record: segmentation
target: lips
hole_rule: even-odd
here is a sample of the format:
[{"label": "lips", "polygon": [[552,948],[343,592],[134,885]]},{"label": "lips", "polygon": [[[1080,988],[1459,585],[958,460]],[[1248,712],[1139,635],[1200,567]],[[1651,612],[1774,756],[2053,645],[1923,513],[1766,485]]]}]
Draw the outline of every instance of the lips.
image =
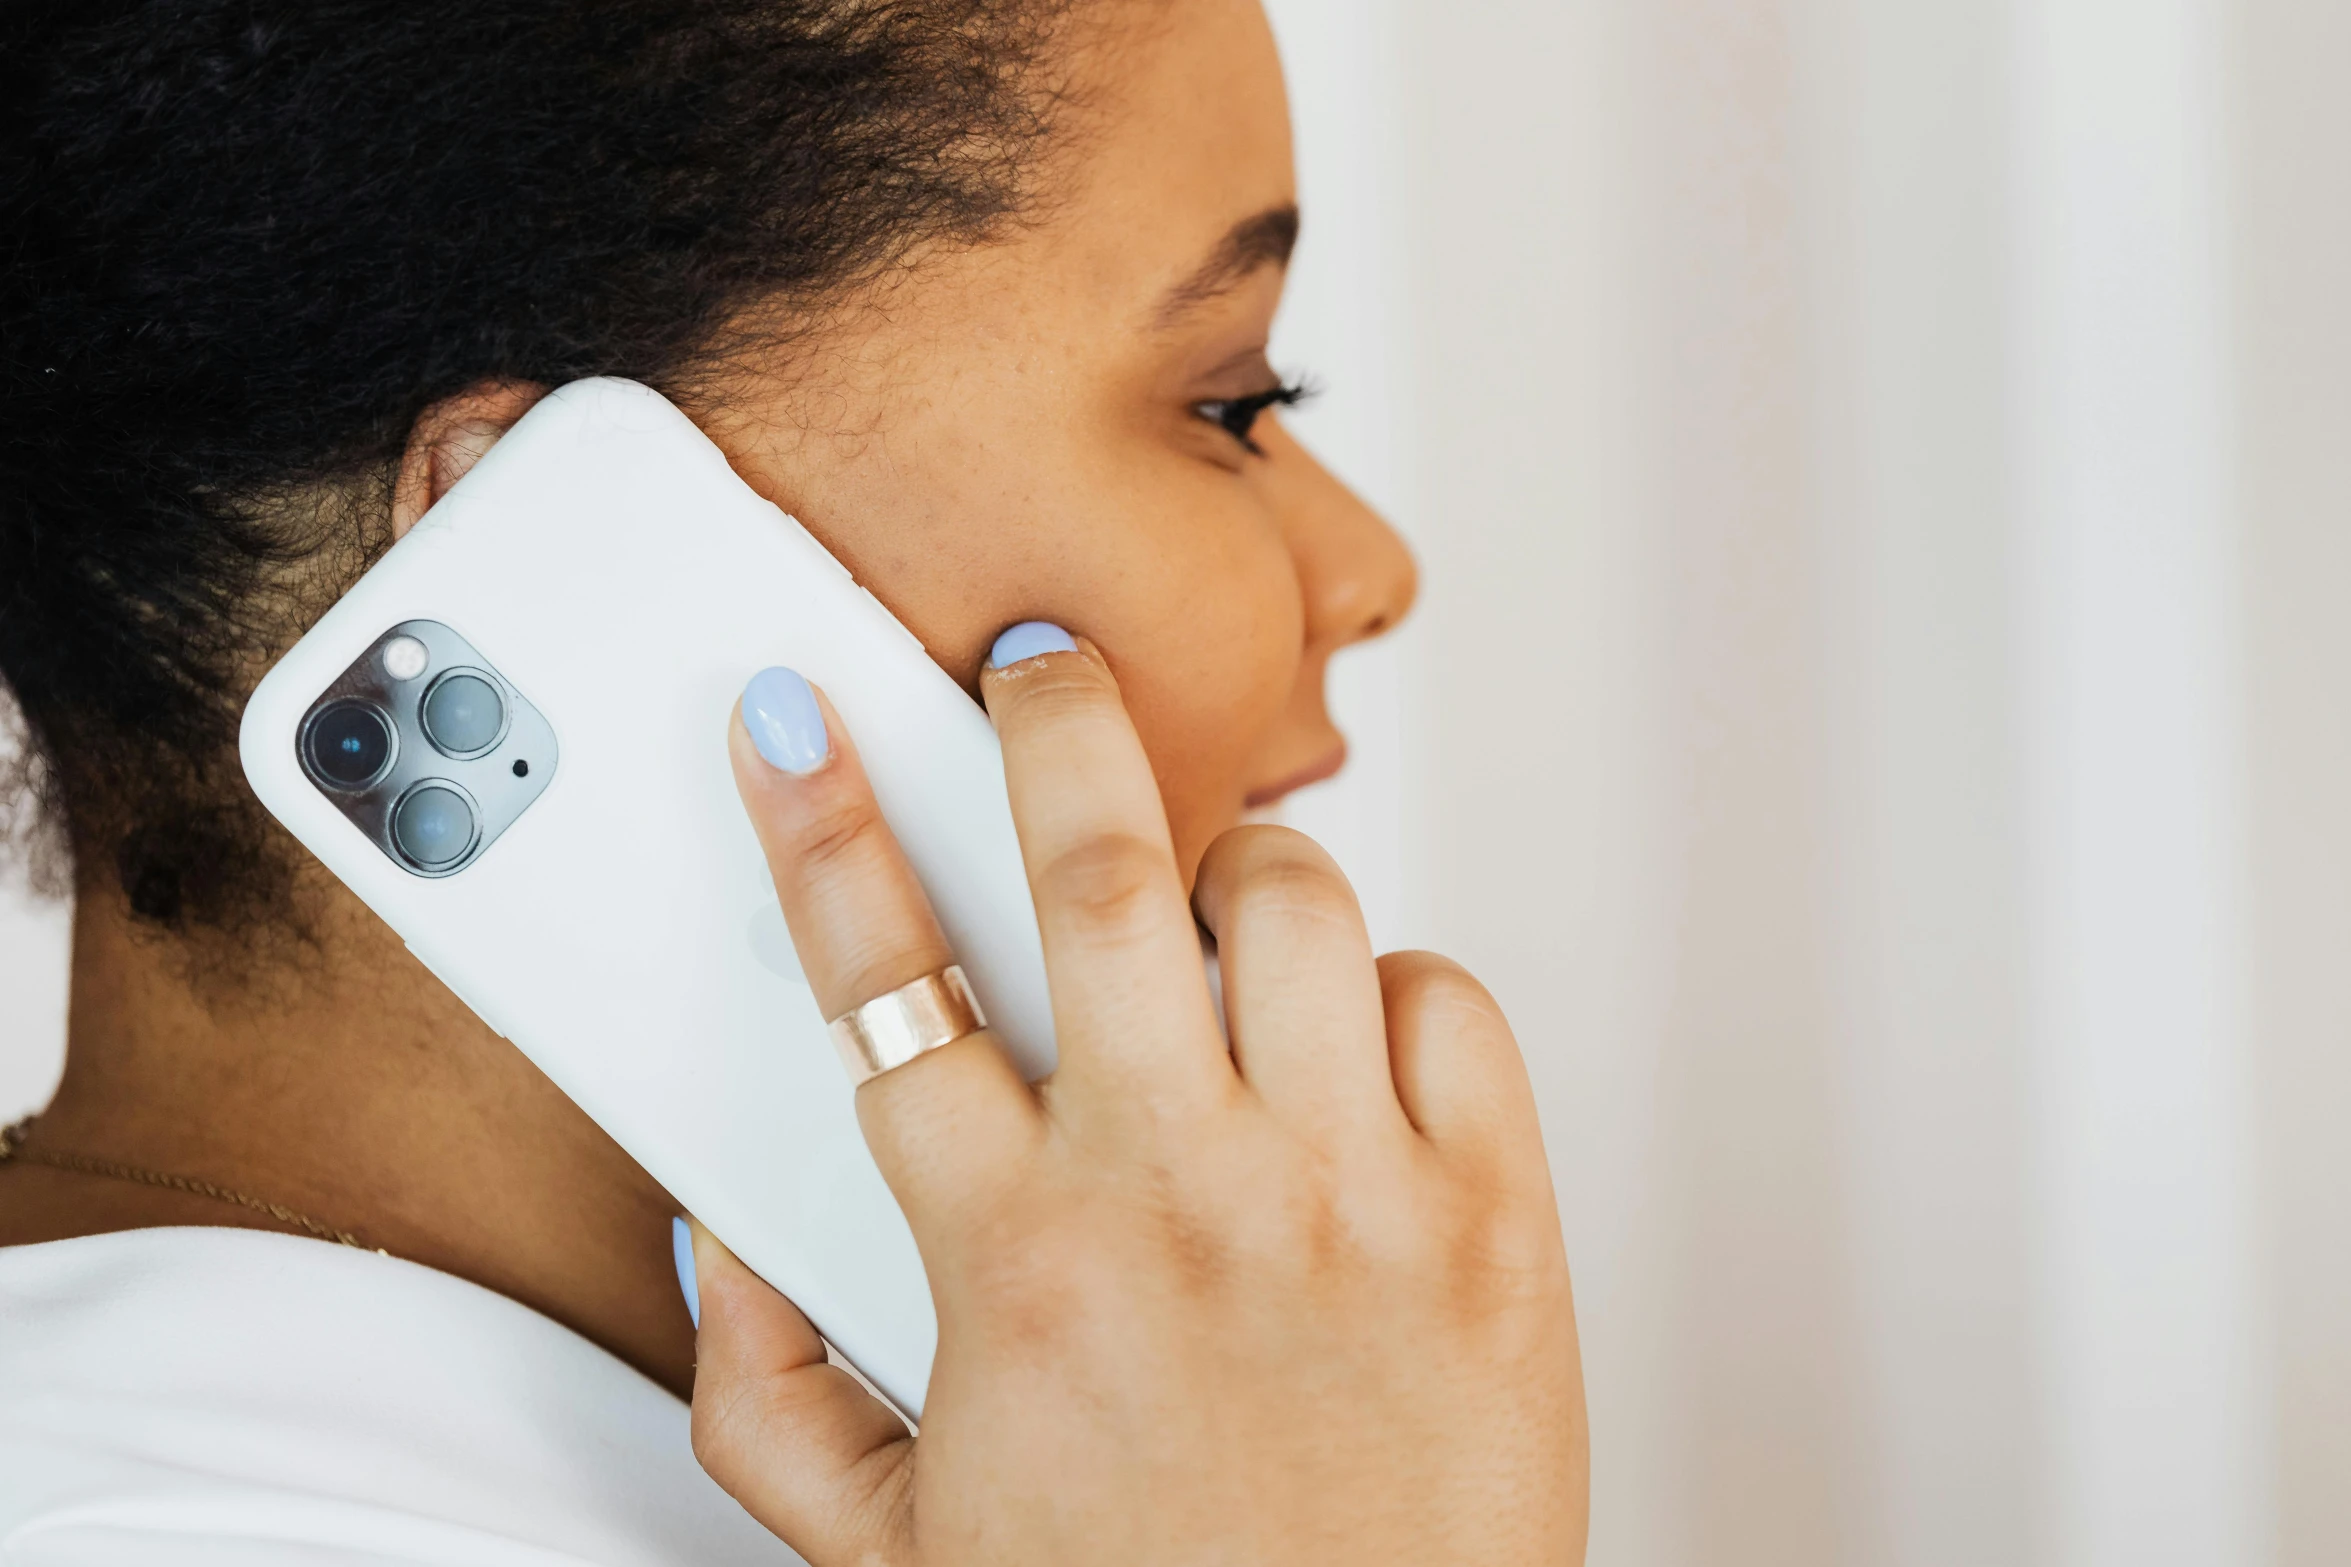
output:
[{"label": "lips", "polygon": [[1331,778],[1342,770],[1347,760],[1347,748],[1343,742],[1322,759],[1271,784],[1252,790],[1245,799],[1245,809],[1256,810],[1269,806],[1295,791]]}]

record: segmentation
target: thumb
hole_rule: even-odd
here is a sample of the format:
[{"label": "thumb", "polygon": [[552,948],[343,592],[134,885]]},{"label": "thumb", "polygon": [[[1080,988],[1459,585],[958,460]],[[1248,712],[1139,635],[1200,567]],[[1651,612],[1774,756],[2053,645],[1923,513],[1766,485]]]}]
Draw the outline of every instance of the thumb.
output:
[{"label": "thumb", "polygon": [[756,1519],[814,1566],[911,1563],[911,1512],[915,1439],[899,1416],[840,1366],[829,1365],[823,1340],[798,1308],[753,1273],[697,1222],[691,1226],[700,1307],[691,1429],[694,1453],[706,1471]]}]

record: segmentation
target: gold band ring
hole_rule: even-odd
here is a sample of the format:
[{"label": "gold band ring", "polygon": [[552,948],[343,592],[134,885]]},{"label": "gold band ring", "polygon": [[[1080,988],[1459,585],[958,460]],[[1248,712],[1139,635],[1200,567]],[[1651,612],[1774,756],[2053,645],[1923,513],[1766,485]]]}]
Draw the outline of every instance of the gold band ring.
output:
[{"label": "gold band ring", "polygon": [[829,1030],[854,1086],[987,1027],[985,1017],[961,967],[951,965],[865,1003],[829,1023]]}]

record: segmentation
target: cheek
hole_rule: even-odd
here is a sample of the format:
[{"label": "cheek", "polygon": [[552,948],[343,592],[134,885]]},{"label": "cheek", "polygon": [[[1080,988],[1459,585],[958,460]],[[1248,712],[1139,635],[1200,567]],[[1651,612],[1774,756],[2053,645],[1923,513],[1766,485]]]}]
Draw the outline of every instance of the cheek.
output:
[{"label": "cheek", "polygon": [[1303,601],[1293,559],[1260,500],[1230,476],[1089,423],[1081,409],[1057,407],[1024,422],[1008,416],[1020,403],[1006,395],[991,418],[909,423],[894,432],[885,463],[875,442],[853,448],[841,462],[762,466],[760,453],[729,454],[771,496],[797,502],[803,521],[893,610],[959,680],[972,681],[996,634],[1019,620],[1047,619],[1093,639],[1111,662],[1156,773],[1186,876],[1214,837],[1237,822],[1266,738],[1283,719],[1303,655]]},{"label": "cheek", "polygon": [[[941,470],[969,476],[957,526],[934,531],[922,569],[901,555],[888,575],[895,584],[923,583],[920,632],[937,653],[968,645],[974,671],[996,632],[1020,619],[1046,619],[1092,639],[1109,659],[1155,772],[1186,878],[1210,842],[1237,823],[1269,735],[1286,717],[1304,652],[1304,604],[1293,556],[1258,497],[1228,474],[1150,451],[1147,460],[1110,463],[1073,449],[1059,462],[1038,461],[1031,442],[1017,464],[989,464],[977,450]],[[957,622],[962,634],[938,641],[931,634]]]},{"label": "cheek", "polygon": [[1157,776],[1186,879],[1212,840],[1237,823],[1268,733],[1282,720],[1298,676],[1303,636],[1302,603],[1291,558],[1268,528],[1236,529],[1223,548],[1170,552],[1111,581],[1083,618],[1111,661]]}]

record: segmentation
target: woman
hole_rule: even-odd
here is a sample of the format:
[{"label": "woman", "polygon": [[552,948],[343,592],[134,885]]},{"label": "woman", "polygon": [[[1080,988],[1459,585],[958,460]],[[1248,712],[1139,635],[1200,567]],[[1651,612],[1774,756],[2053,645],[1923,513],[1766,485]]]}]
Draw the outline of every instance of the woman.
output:
[{"label": "woman", "polygon": [[[691,1466],[682,1405],[710,1471],[809,1560],[1558,1559],[1581,1548],[1582,1413],[1564,1261],[1516,1048],[1480,990],[1435,958],[1371,959],[1344,883],[1303,839],[1236,823],[1342,760],[1321,692],[1328,658],[1404,614],[1414,577],[1398,541],[1282,431],[1266,342],[1297,220],[1279,68],[1256,0],[599,0],[595,3],[11,3],[4,22],[6,407],[0,410],[0,665],[25,713],[78,894],[68,1071],[0,1180],[0,1537],[11,1560],[756,1560],[782,1551]],[[589,373],[644,379],[686,407],[754,487],[804,520],[997,716],[1046,937],[1066,1062],[1050,1093],[1032,1093],[975,1034],[868,1083],[859,1110],[933,1272],[943,1344],[920,1442],[836,1371],[801,1318],[703,1235],[685,1267],[668,1196],[259,814],[234,766],[233,721],[260,670],[550,386]],[[848,738],[781,672],[755,683],[734,736],[737,770],[819,1000],[843,1012],[950,962],[864,791]],[[1228,1058],[1190,961],[1193,912],[1221,938],[1233,994]]]}]

